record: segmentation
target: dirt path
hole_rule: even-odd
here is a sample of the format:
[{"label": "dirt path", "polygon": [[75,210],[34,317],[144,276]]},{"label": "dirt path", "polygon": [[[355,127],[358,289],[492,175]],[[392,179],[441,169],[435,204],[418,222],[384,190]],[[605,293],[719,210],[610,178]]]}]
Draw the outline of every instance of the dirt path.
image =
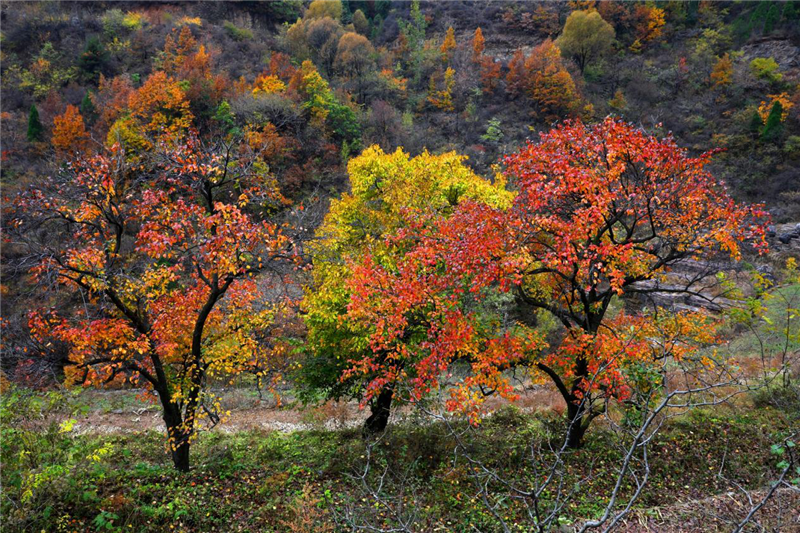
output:
[{"label": "dirt path", "polygon": [[[333,430],[360,426],[369,415],[368,409],[362,410],[356,402],[328,402],[320,406],[306,407],[295,405],[276,407],[273,401],[245,400],[230,397],[235,394],[222,394],[223,408],[230,411],[230,415],[210,430],[231,433],[240,431],[261,430],[288,432],[315,429]],[[152,430],[161,431],[165,430],[160,410],[157,405],[135,404],[121,408],[94,408],[82,416],[77,416],[73,431],[78,434],[97,434],[134,433]],[[538,387],[523,393],[514,405],[527,412],[556,409],[563,409],[563,402],[554,391],[547,387]],[[501,398],[490,397],[486,403],[486,412],[491,412],[509,403]],[[403,406],[392,417],[393,423],[410,415],[411,409]],[[93,398],[90,404],[98,399]],[[112,396],[107,393],[102,396]]]}]

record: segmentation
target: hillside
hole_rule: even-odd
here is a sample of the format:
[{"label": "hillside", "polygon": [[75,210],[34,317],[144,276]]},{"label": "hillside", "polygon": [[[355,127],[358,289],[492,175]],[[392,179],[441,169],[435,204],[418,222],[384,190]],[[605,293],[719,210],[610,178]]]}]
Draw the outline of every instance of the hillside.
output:
[{"label": "hillside", "polygon": [[3,498],[0,513],[10,531],[214,531],[799,531],[800,311],[800,2],[570,0],[553,2],[334,0],[228,1],[0,1],[0,183],[2,198],[0,417]]}]

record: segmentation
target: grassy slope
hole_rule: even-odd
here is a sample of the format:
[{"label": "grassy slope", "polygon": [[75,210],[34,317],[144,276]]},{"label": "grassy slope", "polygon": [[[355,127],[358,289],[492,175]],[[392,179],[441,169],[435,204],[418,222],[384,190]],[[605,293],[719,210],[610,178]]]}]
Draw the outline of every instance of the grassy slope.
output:
[{"label": "grassy slope", "polygon": [[[2,443],[3,531],[163,531],[168,522],[175,531],[319,531],[347,508],[364,508],[363,495],[352,476],[364,463],[364,445],[357,431],[302,431],[288,434],[253,432],[203,434],[193,450],[195,468],[186,475],[172,470],[159,433],[71,436],[69,432],[60,432],[57,423],[31,432],[11,423],[5,411]],[[792,427],[785,413],[771,409],[726,409],[694,412],[670,422],[652,445],[652,481],[638,505],[642,508],[666,506],[728,491],[730,487],[718,476],[719,472],[751,489],[764,486],[774,474],[776,460],[769,447]],[[464,461],[453,459],[453,442],[442,426],[408,424],[394,427],[377,454],[377,463],[389,465],[392,472],[410,472],[409,498],[414,497],[422,528],[438,526],[450,531],[499,531],[499,527],[475,496]],[[485,421],[476,434],[475,454],[510,477],[530,475],[529,465],[523,465],[528,444],[553,436],[561,421],[550,415],[525,415],[508,408]],[[568,456],[568,484],[588,476],[579,494],[568,506],[567,520],[598,515],[615,480],[613,467],[619,463],[619,451],[608,446],[610,433],[597,427],[585,448]],[[503,509],[507,517],[522,516],[522,509],[512,504]]]}]

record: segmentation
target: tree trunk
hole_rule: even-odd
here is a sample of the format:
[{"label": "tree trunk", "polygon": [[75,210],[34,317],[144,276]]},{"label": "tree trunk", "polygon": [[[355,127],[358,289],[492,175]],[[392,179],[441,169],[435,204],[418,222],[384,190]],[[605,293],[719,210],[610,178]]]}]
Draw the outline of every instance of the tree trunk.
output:
[{"label": "tree trunk", "polygon": [[182,427],[182,418],[180,409],[171,399],[168,393],[163,393],[159,392],[163,410],[163,417],[167,430],[169,443],[171,450],[174,467],[179,471],[188,472],[190,467],[189,454],[190,445],[189,438],[184,427]]},{"label": "tree trunk", "polygon": [[187,439],[183,439],[172,451],[172,457],[174,466],[178,471],[187,472],[190,470],[190,464],[189,457],[190,445]]},{"label": "tree trunk", "polygon": [[393,394],[393,388],[384,388],[373,403],[371,407],[371,414],[365,422],[363,430],[364,434],[373,434],[381,432],[386,428],[390,414],[390,410]]},{"label": "tree trunk", "polygon": [[575,379],[570,392],[570,397],[567,401],[567,410],[568,426],[566,443],[569,448],[576,449],[582,447],[584,434],[588,428],[588,423],[584,423],[586,413],[588,405],[588,399],[584,396],[586,392],[581,390],[582,383],[588,378],[588,363],[583,357],[577,359],[575,366]]}]

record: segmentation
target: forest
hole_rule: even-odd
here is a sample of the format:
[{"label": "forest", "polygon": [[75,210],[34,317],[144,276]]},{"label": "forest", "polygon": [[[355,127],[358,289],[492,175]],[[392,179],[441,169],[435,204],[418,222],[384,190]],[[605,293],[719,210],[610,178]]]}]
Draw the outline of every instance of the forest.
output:
[{"label": "forest", "polygon": [[800,1],[761,1],[571,0],[557,1],[465,0],[0,1],[0,527],[7,532],[664,532],[800,532]]}]

